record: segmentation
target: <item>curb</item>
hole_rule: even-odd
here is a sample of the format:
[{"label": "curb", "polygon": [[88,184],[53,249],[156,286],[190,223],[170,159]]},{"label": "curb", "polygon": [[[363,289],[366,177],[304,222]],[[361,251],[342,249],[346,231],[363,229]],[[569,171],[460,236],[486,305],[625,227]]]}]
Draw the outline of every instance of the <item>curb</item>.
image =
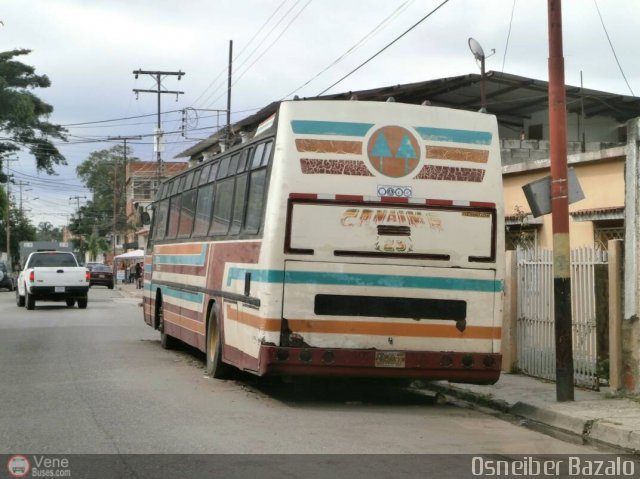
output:
[{"label": "curb", "polygon": [[492,394],[483,394],[447,384],[428,383],[421,385],[421,388],[460,400],[474,406],[484,407],[551,428],[557,431],[592,442],[619,449],[623,449],[634,454],[640,451],[640,420],[635,429],[625,428],[625,418],[619,418],[620,422],[605,418],[583,418],[574,416],[520,401],[512,404],[502,399],[496,399]]}]

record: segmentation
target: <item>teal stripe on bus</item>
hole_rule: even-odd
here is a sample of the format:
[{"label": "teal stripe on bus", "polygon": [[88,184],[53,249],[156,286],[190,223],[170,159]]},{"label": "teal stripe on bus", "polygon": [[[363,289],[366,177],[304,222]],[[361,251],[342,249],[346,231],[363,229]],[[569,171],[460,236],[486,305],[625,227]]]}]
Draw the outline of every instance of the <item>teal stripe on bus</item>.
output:
[{"label": "teal stripe on bus", "polygon": [[[202,304],[204,295],[202,293],[183,291],[168,287],[163,285],[164,286],[159,286],[162,291],[162,295],[182,300],[184,300],[195,303]],[[150,284],[149,290],[153,289],[157,286]]]},{"label": "teal stripe on bus", "polygon": [[180,254],[174,255],[160,254],[154,255],[154,264],[182,265],[197,266],[204,266],[206,254],[206,250],[198,255],[190,255]]},{"label": "teal stripe on bus", "polygon": [[492,280],[457,278],[412,276],[369,274],[339,273],[295,271],[269,270],[257,270],[231,267],[227,279],[228,287],[233,280],[243,280],[246,272],[250,272],[252,281],[271,283],[312,284],[355,286],[391,287],[400,288],[416,288],[484,292],[501,292],[503,288],[503,282],[498,280]]},{"label": "teal stripe on bus", "polygon": [[328,135],[337,135],[359,137],[364,137],[367,133],[374,125],[369,123],[340,122],[305,120],[292,120],[291,125],[294,133],[299,134]]},{"label": "teal stripe on bus", "polygon": [[421,136],[425,140],[450,142],[459,143],[474,144],[491,145],[492,133],[490,132],[465,130],[424,127],[415,127],[415,129]]}]

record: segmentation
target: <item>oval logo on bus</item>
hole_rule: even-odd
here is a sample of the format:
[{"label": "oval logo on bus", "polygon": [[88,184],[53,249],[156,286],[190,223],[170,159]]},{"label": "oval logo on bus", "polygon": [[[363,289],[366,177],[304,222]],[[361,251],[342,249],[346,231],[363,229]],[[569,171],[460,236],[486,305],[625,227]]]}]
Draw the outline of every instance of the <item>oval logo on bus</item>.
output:
[{"label": "oval logo on bus", "polygon": [[420,146],[415,136],[408,130],[399,126],[386,126],[374,131],[367,144],[367,152],[369,161],[374,169],[383,175],[394,178],[406,176],[413,172],[416,168],[420,160]]}]

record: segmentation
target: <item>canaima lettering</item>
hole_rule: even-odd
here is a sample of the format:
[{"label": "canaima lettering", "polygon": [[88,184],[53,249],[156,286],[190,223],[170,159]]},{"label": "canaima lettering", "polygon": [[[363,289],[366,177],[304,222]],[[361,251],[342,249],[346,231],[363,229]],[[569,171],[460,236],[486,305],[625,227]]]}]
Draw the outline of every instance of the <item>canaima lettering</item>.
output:
[{"label": "canaima lettering", "polygon": [[389,209],[380,209],[376,210],[370,209],[351,208],[344,211],[341,220],[342,226],[350,227],[357,226],[365,226],[371,223],[378,224],[382,223],[391,224],[404,224],[412,226],[425,225],[430,219],[430,214],[419,211],[411,210]]}]

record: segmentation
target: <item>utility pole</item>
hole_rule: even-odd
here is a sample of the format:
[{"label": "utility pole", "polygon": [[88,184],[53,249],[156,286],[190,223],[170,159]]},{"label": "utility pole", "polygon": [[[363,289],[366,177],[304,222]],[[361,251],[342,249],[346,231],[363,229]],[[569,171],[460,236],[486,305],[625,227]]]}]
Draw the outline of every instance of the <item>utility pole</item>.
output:
[{"label": "utility pole", "polygon": [[548,0],[549,68],[549,102],[551,187],[553,246],[554,297],[556,364],[556,391],[557,401],[574,401],[573,353],[571,315],[570,241],[569,228],[567,162],[566,103],[562,33],[561,0]]},{"label": "utility pole", "polygon": [[11,240],[10,231],[10,202],[11,204],[10,187],[11,182],[10,177],[10,170],[9,163],[12,161],[18,161],[18,158],[5,158],[2,160],[7,162],[7,195],[6,218],[6,249],[7,257],[10,262],[10,267],[13,265],[13,261],[11,259],[11,247],[10,238]]},{"label": "utility pole", "polygon": [[[108,137],[107,140],[112,140],[123,141],[124,145],[123,162],[123,170],[122,193],[125,198],[125,206],[126,204],[126,178],[127,156],[127,140],[143,139],[139,135],[137,136],[126,136]],[[117,170],[114,164],[114,186],[113,184],[114,197],[113,206],[114,210],[113,219],[112,247],[114,258],[115,256],[115,238],[117,226],[116,214],[117,194],[116,184]]]},{"label": "utility pole", "polygon": [[231,121],[230,117],[231,113],[231,99],[232,77],[232,62],[233,44],[233,40],[229,40],[229,49],[228,72],[228,79],[227,102],[227,120],[226,139],[227,149],[230,145],[231,131]]},{"label": "utility pole", "polygon": [[132,72],[137,80],[139,75],[144,74],[152,76],[156,82],[156,90],[144,89],[132,89],[136,94],[137,99],[140,92],[153,93],[157,93],[157,123],[155,147],[157,156],[157,188],[159,187],[162,174],[161,139],[162,135],[161,124],[161,94],[176,94],[176,102],[179,95],[185,93],[182,91],[171,91],[162,89],[162,78],[171,75],[177,76],[179,81],[185,73],[181,71],[176,72],[158,71],[148,71],[140,69]]},{"label": "utility pole", "polygon": [[[28,185],[29,187],[30,183],[21,181],[15,183],[16,187],[17,185],[19,189],[19,208],[21,216],[22,216],[23,212],[23,187]],[[29,190],[25,190],[25,192],[27,191],[31,191]]]},{"label": "utility pole", "polygon": [[[116,253],[116,243],[117,221],[117,162],[114,161],[114,170],[113,193],[113,209],[112,242],[112,248],[113,256],[115,259]],[[133,136],[127,137],[120,136],[116,137],[108,137],[108,140],[122,140],[124,143],[124,163],[123,172],[122,191],[126,198],[126,179],[127,147],[126,141],[134,139],[141,139],[141,136]]]}]

